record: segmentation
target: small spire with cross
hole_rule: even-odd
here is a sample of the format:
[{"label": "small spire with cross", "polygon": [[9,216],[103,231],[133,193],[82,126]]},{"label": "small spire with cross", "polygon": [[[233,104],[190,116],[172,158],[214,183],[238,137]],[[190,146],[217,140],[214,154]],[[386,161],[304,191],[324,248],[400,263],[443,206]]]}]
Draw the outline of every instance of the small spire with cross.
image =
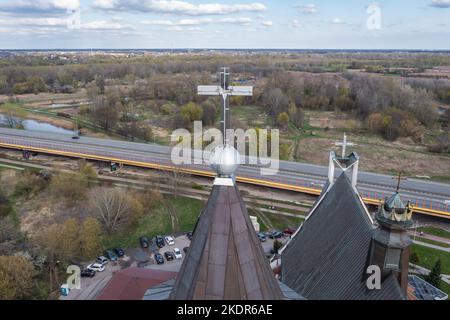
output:
[{"label": "small spire with cross", "polygon": [[229,106],[229,102],[230,96],[253,96],[253,86],[230,86],[230,73],[228,67],[222,67],[220,73],[220,86],[202,85],[198,87],[198,95],[215,96],[221,96],[222,107],[221,108],[221,128],[223,140],[223,145],[229,144],[226,134],[230,121]]},{"label": "small spire with cross", "polygon": [[400,188],[401,180],[407,180],[406,176],[404,176],[404,173],[400,171],[396,174],[396,175],[392,177],[392,179],[396,179],[397,180],[396,193],[399,193]]},{"label": "small spire with cross", "polygon": [[335,142],[335,145],[338,146],[342,146],[342,157],[343,159],[346,155],[346,147],[349,146],[353,146],[357,145],[351,142],[348,142],[347,139],[346,133],[344,133],[343,140],[342,142]]}]

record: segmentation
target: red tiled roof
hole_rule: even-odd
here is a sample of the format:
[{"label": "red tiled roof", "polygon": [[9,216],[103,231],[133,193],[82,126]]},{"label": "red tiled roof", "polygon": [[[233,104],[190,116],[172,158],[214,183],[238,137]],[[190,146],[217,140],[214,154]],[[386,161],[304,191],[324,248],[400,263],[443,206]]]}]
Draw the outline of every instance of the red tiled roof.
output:
[{"label": "red tiled roof", "polygon": [[116,272],[108,283],[99,294],[96,298],[96,300],[141,300],[143,297],[146,290],[156,285],[158,285],[175,277],[177,273],[167,271],[132,267],[134,268],[127,268]]}]

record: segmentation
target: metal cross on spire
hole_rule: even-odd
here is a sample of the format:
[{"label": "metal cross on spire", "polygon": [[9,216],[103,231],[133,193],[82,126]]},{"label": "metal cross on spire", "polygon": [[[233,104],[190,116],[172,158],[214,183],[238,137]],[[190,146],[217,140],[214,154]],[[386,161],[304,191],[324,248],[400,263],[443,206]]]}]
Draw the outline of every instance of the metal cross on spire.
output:
[{"label": "metal cross on spire", "polygon": [[343,140],[342,142],[335,142],[335,145],[338,146],[342,146],[342,157],[343,159],[346,155],[346,147],[349,146],[353,146],[357,145],[351,142],[348,142],[347,139],[346,133],[344,133]]},{"label": "metal cross on spire", "polygon": [[398,193],[399,192],[401,180],[407,180],[407,179],[403,174],[403,172],[399,171],[401,172],[398,172],[396,176],[392,177],[392,179],[397,179],[396,193]]},{"label": "metal cross on spire", "polygon": [[230,96],[252,96],[253,92],[253,86],[230,86],[230,75],[228,67],[222,67],[220,73],[220,86],[204,85],[198,86],[198,95],[217,96],[217,95],[221,96],[221,128],[223,140],[224,145],[229,143],[226,133],[230,121],[229,106],[229,102]]}]

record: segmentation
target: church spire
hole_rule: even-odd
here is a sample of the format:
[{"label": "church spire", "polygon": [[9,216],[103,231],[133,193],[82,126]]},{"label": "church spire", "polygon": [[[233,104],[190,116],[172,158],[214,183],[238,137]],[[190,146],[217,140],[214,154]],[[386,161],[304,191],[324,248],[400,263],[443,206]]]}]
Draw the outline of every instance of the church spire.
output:
[{"label": "church spire", "polygon": [[[188,252],[179,272],[169,299],[188,300],[194,299],[207,300],[213,299],[222,300],[273,300],[282,299],[283,295],[255,232],[253,225],[247,212],[245,204],[234,180],[234,174],[240,164],[238,151],[234,148],[224,139],[223,144],[215,148],[211,154],[211,165],[217,174],[210,196],[206,205],[198,220]],[[214,89],[219,92],[222,90],[234,92],[222,78],[221,86]],[[226,131],[227,108],[224,103],[223,130]],[[198,92],[211,92],[211,86],[200,86]],[[222,95],[222,102],[227,101]]]}]

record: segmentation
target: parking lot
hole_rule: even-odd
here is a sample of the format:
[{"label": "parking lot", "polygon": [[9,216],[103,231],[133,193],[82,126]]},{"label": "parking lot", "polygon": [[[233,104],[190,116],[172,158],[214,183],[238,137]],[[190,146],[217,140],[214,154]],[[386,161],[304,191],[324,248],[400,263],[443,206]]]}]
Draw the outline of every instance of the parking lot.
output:
[{"label": "parking lot", "polygon": [[[168,245],[165,241],[163,247],[159,249],[156,244],[155,239],[151,239],[148,248],[136,247],[125,249],[125,256],[121,258],[116,262],[109,261],[105,266],[105,270],[96,272],[95,276],[91,278],[85,277],[81,277],[81,289],[72,289],[67,296],[60,296],[60,300],[93,300],[102,290],[114,274],[115,272],[128,267],[138,267],[178,272],[186,254],[182,248],[189,247],[190,241],[186,235],[182,234],[174,237],[174,245]],[[173,248],[178,248],[182,254],[182,258],[168,261],[164,255],[166,251],[173,252]],[[274,240],[267,236],[265,241],[260,243],[265,253],[269,255],[273,247]],[[160,253],[164,258],[164,263],[157,264],[154,257],[155,253]],[[289,236],[278,239],[283,243],[287,241]],[[84,267],[93,262],[89,262],[82,266]]]}]

